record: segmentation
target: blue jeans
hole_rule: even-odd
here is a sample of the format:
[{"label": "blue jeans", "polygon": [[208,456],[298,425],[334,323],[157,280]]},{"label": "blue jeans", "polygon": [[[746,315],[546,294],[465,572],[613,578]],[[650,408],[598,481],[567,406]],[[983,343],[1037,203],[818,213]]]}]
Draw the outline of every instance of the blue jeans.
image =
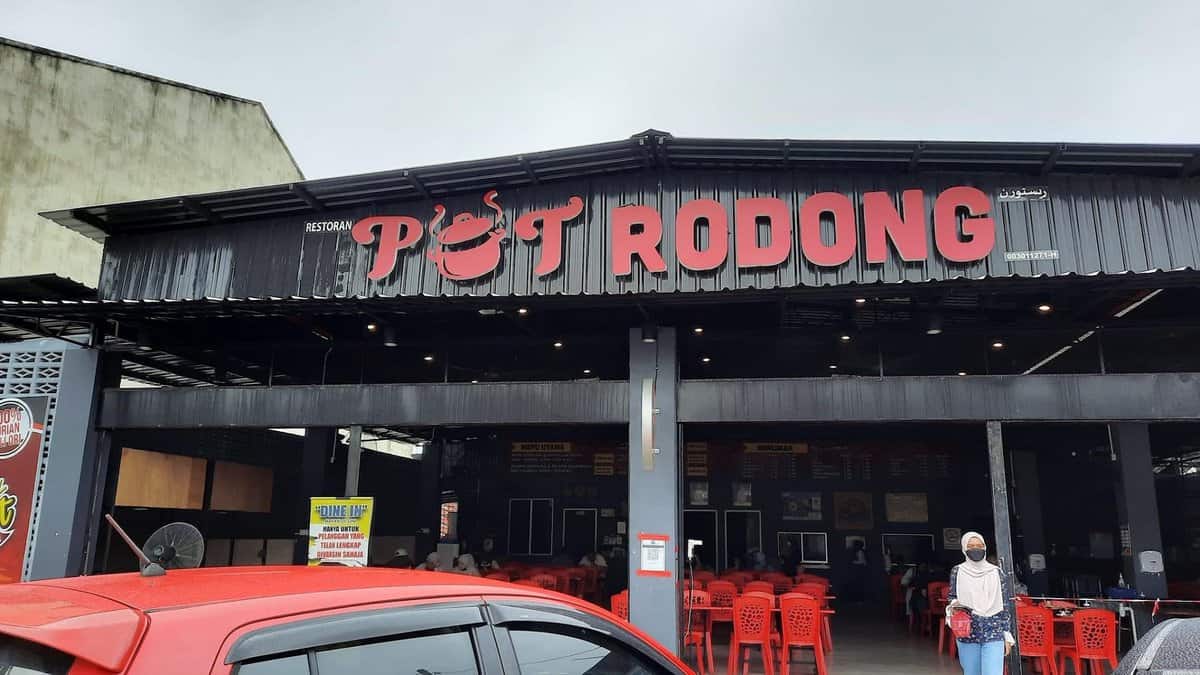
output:
[{"label": "blue jeans", "polygon": [[1004,640],[981,643],[970,643],[961,641],[957,641],[958,656],[965,675],[1003,675],[1005,659],[1004,652]]}]

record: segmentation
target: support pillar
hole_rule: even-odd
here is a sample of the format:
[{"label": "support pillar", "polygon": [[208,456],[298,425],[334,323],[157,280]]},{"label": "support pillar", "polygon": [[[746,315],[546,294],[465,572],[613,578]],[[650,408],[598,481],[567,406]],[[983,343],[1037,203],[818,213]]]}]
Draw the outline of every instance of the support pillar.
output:
[{"label": "support pillar", "polygon": [[441,492],[440,480],[441,476],[442,442],[435,440],[424,445],[421,460],[418,510],[416,539],[417,549],[414,553],[414,560],[419,563],[424,561],[426,555],[437,550],[440,524]]},{"label": "support pillar", "polygon": [[349,441],[345,482],[345,497],[351,497],[358,496],[362,448],[361,444],[362,438],[362,426],[354,425],[349,428]]},{"label": "support pillar", "polygon": [[1048,572],[1045,568],[1034,570],[1030,563],[1031,556],[1040,556],[1040,562],[1045,563],[1045,541],[1038,467],[1036,453],[1031,451],[1015,451],[1011,454],[1014,477],[1013,483],[1015,487],[1014,502],[1019,524],[1019,536],[1023,544],[1022,548],[1024,556],[1021,566],[1025,572],[1024,580],[1032,596],[1045,596],[1049,591]]},{"label": "support pillar", "polygon": [[83,573],[97,529],[91,521],[96,492],[103,489],[103,476],[97,476],[101,467],[107,467],[107,456],[99,454],[107,449],[95,427],[101,385],[104,381],[101,354],[99,350],[71,348],[64,350],[52,436],[49,443],[42,498],[28,576],[32,580],[74,576]]},{"label": "support pillar", "polygon": [[297,498],[297,530],[304,534],[298,538],[294,559],[295,564],[307,564],[310,498],[325,496],[325,470],[330,454],[334,450],[337,438],[337,429],[332,427],[307,428],[302,448],[300,488]]},{"label": "support pillar", "polygon": [[[1162,567],[1162,544],[1148,423],[1115,423],[1109,425],[1110,442],[1117,458],[1119,477],[1117,508],[1121,531],[1121,551],[1124,580],[1146,598],[1163,598],[1167,596],[1165,571]],[[1139,639],[1153,625],[1149,608],[1140,605],[1133,610]],[[1144,570],[1141,560],[1145,553],[1158,557],[1159,570]]]},{"label": "support pillar", "polygon": [[[677,589],[680,566],[680,474],[678,464],[677,377],[676,336],[673,328],[658,328],[655,342],[644,342],[641,328],[630,331],[629,503],[630,509],[629,548],[630,620],[661,644],[679,653],[680,594]],[[647,534],[667,537],[664,572],[657,574],[643,570],[642,539]]]},{"label": "support pillar", "polygon": [[[1005,458],[1001,423],[997,421],[988,421],[986,425],[993,514],[995,534],[995,552],[1002,577],[1009,591],[1005,600],[1006,608],[1013,619],[1012,631],[1015,638],[1015,604],[1011,595],[1013,572],[1013,551],[1010,520]],[[1014,644],[1009,657],[1009,672],[1013,675],[1022,675],[1022,666],[1018,646]]]}]

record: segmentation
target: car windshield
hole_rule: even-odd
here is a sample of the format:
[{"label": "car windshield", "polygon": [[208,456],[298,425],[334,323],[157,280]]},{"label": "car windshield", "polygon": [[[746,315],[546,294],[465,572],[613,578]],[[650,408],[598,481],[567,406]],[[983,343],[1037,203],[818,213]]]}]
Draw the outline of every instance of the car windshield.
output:
[{"label": "car windshield", "polygon": [[73,659],[67,655],[45,647],[0,634],[0,675],[66,675],[71,667]]}]

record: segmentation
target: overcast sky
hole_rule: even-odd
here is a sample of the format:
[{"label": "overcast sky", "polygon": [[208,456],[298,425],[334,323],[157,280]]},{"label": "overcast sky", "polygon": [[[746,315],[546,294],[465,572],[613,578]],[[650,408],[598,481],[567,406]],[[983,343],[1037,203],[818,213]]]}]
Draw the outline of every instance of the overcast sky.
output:
[{"label": "overcast sky", "polygon": [[423,2],[271,0],[133,1],[0,0],[0,35],[263,102],[309,178],[509,154],[623,138],[652,126],[682,136],[781,138],[1012,140],[1139,142],[1200,142],[1200,2],[992,2],[956,1],[692,2]]}]

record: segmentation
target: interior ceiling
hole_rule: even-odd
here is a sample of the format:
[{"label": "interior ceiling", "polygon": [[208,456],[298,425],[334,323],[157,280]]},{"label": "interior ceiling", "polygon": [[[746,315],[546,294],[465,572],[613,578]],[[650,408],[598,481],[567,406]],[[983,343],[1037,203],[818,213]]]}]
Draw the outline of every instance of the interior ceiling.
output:
[{"label": "interior ceiling", "polygon": [[[679,328],[681,373],[685,378],[856,375],[888,374],[1021,373],[1100,324],[1105,326],[1105,338],[1119,345],[1123,329],[1168,326],[1173,332],[1197,325],[1200,291],[1184,286],[1166,289],[1118,320],[1114,315],[1155,290],[1082,278],[1073,283],[948,283],[905,287],[816,289],[780,293],[644,297],[491,299],[306,303],[225,307],[220,311],[191,312],[187,307],[148,308],[134,304],[107,308],[106,350],[121,353],[124,375],[149,384],[175,386],[518,380],[626,379],[629,329],[648,323]],[[57,306],[55,314],[28,311],[0,316],[0,339],[13,340],[49,335],[83,338],[90,316]],[[1095,339],[1055,361],[1087,373],[1096,357]],[[995,341],[1003,341],[1004,350],[990,349]]]}]

